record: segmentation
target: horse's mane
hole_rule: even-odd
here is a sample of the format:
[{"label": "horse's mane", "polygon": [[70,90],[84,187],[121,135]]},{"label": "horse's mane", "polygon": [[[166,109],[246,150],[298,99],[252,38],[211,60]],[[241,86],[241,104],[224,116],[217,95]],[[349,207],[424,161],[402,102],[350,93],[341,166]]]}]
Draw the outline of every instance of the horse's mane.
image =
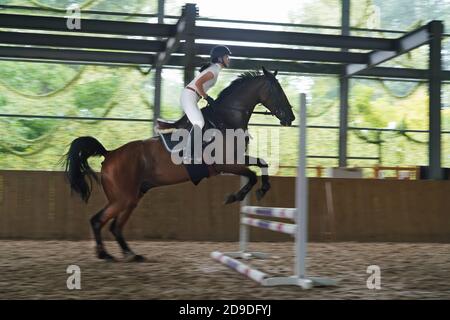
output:
[{"label": "horse's mane", "polygon": [[254,79],[262,74],[257,70],[253,71],[248,71],[241,74],[234,80],[232,81],[230,85],[221,91],[216,100],[218,103],[222,101],[224,99],[231,94],[234,89],[242,84],[248,80]]}]

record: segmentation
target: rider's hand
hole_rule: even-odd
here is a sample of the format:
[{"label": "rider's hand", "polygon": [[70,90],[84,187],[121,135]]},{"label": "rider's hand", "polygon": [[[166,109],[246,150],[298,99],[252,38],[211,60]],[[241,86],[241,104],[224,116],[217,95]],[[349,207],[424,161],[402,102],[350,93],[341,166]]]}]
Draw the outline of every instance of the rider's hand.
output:
[{"label": "rider's hand", "polygon": [[203,98],[209,103],[207,104],[211,106],[214,105],[215,101],[213,98],[208,95],[205,95],[207,96]]}]

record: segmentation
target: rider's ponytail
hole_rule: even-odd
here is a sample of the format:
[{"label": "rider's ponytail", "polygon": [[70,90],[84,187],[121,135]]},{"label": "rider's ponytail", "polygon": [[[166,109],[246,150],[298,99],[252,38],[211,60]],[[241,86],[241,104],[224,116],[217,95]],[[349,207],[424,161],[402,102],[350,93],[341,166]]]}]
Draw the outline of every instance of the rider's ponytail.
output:
[{"label": "rider's ponytail", "polygon": [[199,71],[201,72],[208,68],[208,67],[212,65],[211,63],[207,63],[205,64],[204,64],[201,66]]}]

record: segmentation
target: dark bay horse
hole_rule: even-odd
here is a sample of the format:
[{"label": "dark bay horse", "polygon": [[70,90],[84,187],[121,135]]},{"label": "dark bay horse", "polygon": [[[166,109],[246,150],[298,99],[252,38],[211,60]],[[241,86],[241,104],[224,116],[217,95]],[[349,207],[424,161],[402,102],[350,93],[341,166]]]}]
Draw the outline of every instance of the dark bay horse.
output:
[{"label": "dark bay horse", "polygon": [[[90,220],[96,243],[96,251],[98,258],[113,261],[114,257],[107,252],[102,242],[101,229],[108,221],[112,219],[110,230],[120,246],[127,261],[143,261],[143,257],[134,253],[128,246],[121,231],[143,195],[152,188],[189,181],[190,177],[184,165],[175,164],[171,159],[171,155],[164,147],[160,137],[156,136],[145,140],[132,141],[114,150],[109,151],[105,149],[99,141],[92,137],[79,137],[71,143],[69,150],[65,156],[65,170],[72,190],[79,194],[86,203],[91,195],[92,180],[99,181],[96,173],[92,170],[87,161],[90,156],[103,156],[104,160],[101,168],[101,184],[108,200],[107,204],[97,213]],[[226,128],[246,130],[252,113],[256,105],[261,103],[274,115],[280,120],[280,125],[289,126],[295,118],[290,104],[282,88],[276,78],[276,72],[272,73],[263,68],[263,75],[256,72],[247,72],[240,76],[221,92],[215,103],[211,108],[217,119],[221,119]],[[262,197],[270,188],[267,172],[268,165],[264,160],[256,158],[256,164],[248,164],[250,156],[245,156],[246,164],[213,164],[207,167],[211,176],[223,173],[229,173],[247,177],[249,182],[237,192],[227,197],[226,203],[243,200],[246,195],[257,182],[257,175],[247,167],[253,165],[260,167],[263,171],[261,188],[257,191],[258,198]],[[179,122],[186,119],[182,118]]]}]

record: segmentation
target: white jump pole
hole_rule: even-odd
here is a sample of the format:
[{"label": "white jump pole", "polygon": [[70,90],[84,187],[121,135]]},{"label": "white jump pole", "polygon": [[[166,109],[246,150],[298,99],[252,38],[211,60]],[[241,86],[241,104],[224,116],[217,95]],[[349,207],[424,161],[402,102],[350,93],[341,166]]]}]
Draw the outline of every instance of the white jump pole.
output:
[{"label": "white jump pole", "polygon": [[295,235],[297,227],[297,225],[296,224],[292,224],[277,222],[266,220],[264,220],[253,218],[244,217],[241,221],[242,224],[246,224],[247,225],[270,230],[282,233],[293,235]]},{"label": "white jump pole", "polygon": [[221,263],[238,272],[259,283],[264,285],[264,281],[267,277],[267,274],[256,269],[252,268],[247,265],[220,252],[215,251],[211,253],[211,257]]},{"label": "white jump pole", "polygon": [[297,208],[285,208],[269,207],[248,206],[244,206],[241,208],[241,212],[243,213],[262,216],[280,218],[284,218],[288,219],[295,220],[297,210],[295,209]]}]

